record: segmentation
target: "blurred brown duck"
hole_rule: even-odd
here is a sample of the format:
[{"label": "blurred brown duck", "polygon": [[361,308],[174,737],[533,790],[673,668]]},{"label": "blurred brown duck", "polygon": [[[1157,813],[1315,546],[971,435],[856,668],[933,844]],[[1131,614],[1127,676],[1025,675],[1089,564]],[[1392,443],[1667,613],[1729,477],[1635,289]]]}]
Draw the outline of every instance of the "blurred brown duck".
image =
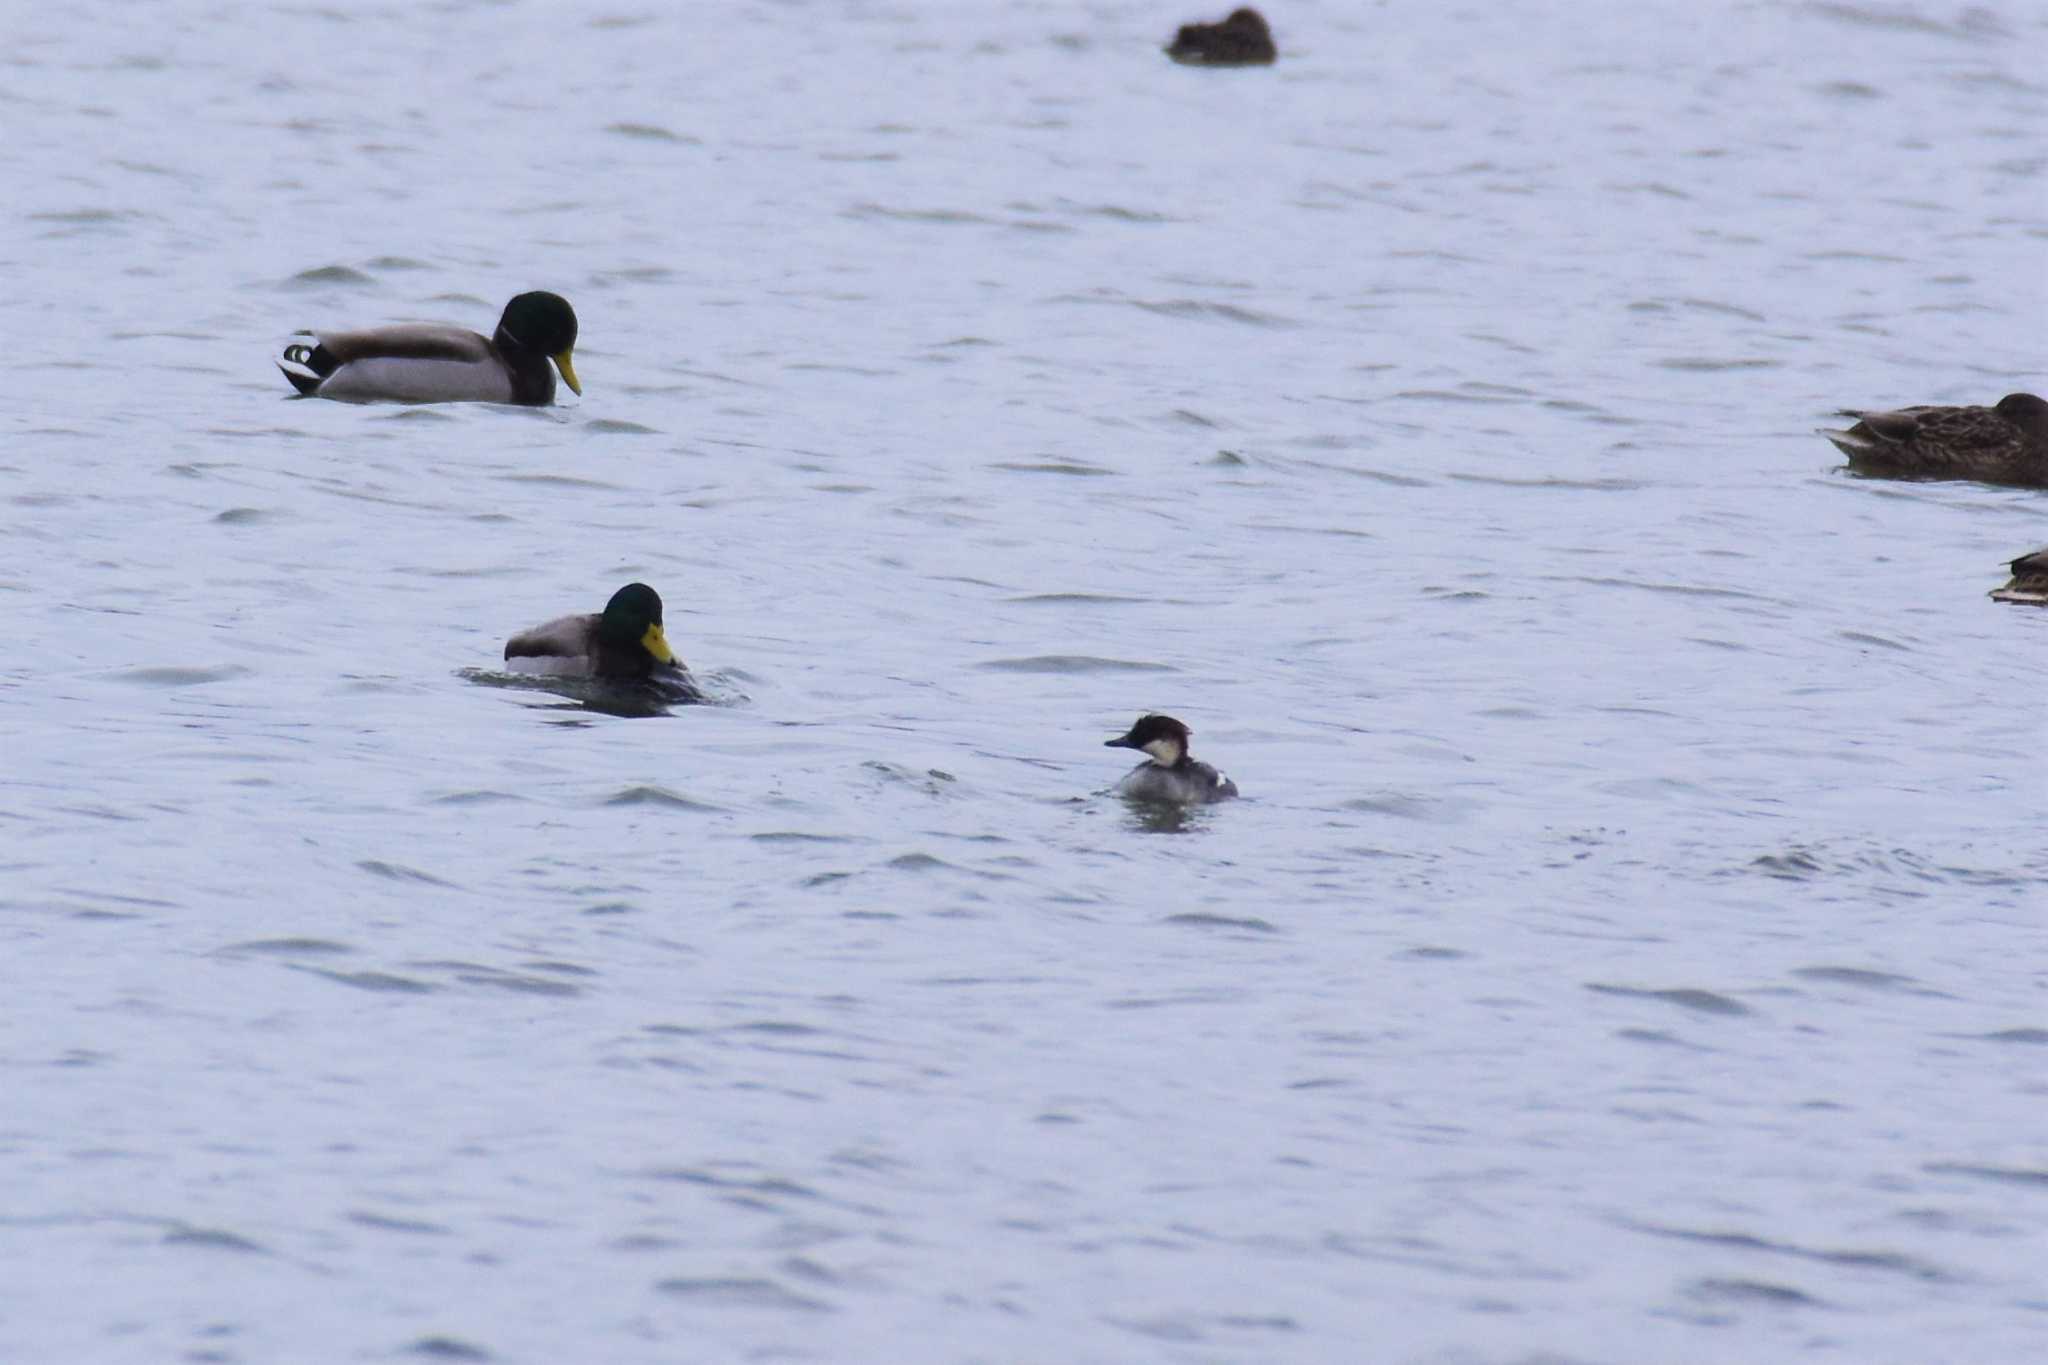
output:
[{"label": "blurred brown duck", "polygon": [[1972,480],[2027,487],[2048,487],[2048,402],[2030,393],[2009,394],[1993,406],[1919,406],[1890,411],[1842,410],[1839,415],[1858,419],[1845,430],[1820,429],[1847,457],[1851,468],[1862,473],[1899,478]]},{"label": "blurred brown duck", "polygon": [[1266,20],[1253,8],[1238,8],[1217,24],[1187,24],[1180,28],[1173,43],[1164,50],[1175,62],[1189,65],[1240,66],[1273,64],[1277,56],[1276,47]]}]

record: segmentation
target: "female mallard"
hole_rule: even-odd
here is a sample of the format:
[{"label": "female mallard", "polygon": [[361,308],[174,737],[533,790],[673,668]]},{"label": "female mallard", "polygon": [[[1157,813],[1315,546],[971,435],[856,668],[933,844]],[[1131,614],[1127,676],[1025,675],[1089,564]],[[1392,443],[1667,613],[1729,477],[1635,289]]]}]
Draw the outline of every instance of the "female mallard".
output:
[{"label": "female mallard", "polygon": [[2010,561],[2011,579],[2004,587],[1992,591],[1989,595],[1995,600],[2019,604],[2048,605],[2048,546]]},{"label": "female mallard", "polygon": [[2013,393],[1992,406],[1920,406],[1885,412],[1842,410],[1839,415],[1859,419],[1846,430],[1820,429],[1848,458],[1850,467],[1865,474],[1920,479],[1960,479],[2032,487],[2048,486],[2048,402],[2030,393]]},{"label": "female mallard", "polygon": [[1217,24],[1191,24],[1180,27],[1173,43],[1164,50],[1175,62],[1191,65],[1236,66],[1273,64],[1277,56],[1275,44],[1265,19],[1255,9],[1239,8]]},{"label": "female mallard", "polygon": [[555,368],[572,391],[582,394],[571,360],[579,326],[571,305],[554,293],[536,291],[515,296],[506,306],[491,339],[459,327],[433,324],[397,324],[354,331],[314,334],[314,343],[287,346],[278,365],[301,395],[356,401],[438,402],[475,401],[541,406],[553,403],[556,393]]},{"label": "female mallard", "polygon": [[600,613],[565,616],[517,634],[505,644],[504,656],[509,671],[611,682],[653,683],[685,700],[702,700],[702,695],[688,671],[675,656],[664,635],[662,598],[650,586],[635,582],[617,590]]}]

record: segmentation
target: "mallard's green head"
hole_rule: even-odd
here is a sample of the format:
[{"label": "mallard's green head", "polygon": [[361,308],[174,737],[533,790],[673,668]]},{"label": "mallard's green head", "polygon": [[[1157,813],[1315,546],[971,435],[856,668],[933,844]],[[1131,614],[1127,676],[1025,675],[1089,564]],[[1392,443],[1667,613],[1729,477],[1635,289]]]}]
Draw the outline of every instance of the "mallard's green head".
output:
[{"label": "mallard's green head", "polygon": [[498,333],[518,345],[551,358],[569,388],[580,396],[582,391],[572,363],[572,350],[578,334],[577,318],[569,303],[558,295],[543,290],[516,295],[507,305],[498,324]]},{"label": "mallard's green head", "polygon": [[598,636],[606,643],[621,649],[641,648],[661,664],[674,664],[675,657],[666,640],[663,628],[663,605],[658,593],[646,584],[636,582],[619,589],[607,603],[598,625]]}]

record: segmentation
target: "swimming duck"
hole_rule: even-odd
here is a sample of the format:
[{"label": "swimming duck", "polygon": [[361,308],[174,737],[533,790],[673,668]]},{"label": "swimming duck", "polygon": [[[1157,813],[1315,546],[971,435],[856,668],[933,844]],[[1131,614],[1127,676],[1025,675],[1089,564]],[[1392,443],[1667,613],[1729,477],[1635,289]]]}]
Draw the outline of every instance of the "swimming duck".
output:
[{"label": "swimming duck", "polygon": [[1216,24],[1191,24],[1180,27],[1173,43],[1164,50],[1175,62],[1189,65],[1238,66],[1272,64],[1277,58],[1276,47],[1265,19],[1253,8],[1239,8]]},{"label": "swimming duck", "polygon": [[1117,793],[1133,800],[1189,805],[1207,804],[1238,796],[1236,785],[1212,766],[1192,758],[1188,744],[1192,731],[1182,722],[1166,715],[1148,714],[1139,718],[1125,735],[1105,741],[1105,747],[1121,747],[1140,750],[1149,756],[1118,783]]},{"label": "swimming duck", "polygon": [[2011,579],[2004,587],[1992,591],[1989,595],[1995,600],[2019,604],[2048,605],[2048,546],[2010,561]]},{"label": "swimming duck", "polygon": [[566,300],[550,292],[521,293],[508,302],[491,339],[455,326],[434,324],[396,324],[355,331],[310,334],[314,343],[287,346],[278,365],[301,395],[347,400],[404,402],[477,401],[539,406],[551,404],[556,396],[555,368],[572,391],[582,393],[571,359],[578,330],[576,315]]},{"label": "swimming duck", "polygon": [[565,616],[515,635],[505,644],[504,657],[509,671],[614,682],[653,683],[685,700],[702,700],[701,692],[667,642],[663,628],[663,604],[656,590],[636,581],[615,591],[602,612]]},{"label": "swimming duck", "polygon": [[1843,410],[1838,415],[1859,419],[1846,430],[1820,429],[1848,458],[1850,467],[1862,473],[1918,479],[1961,479],[2033,487],[2048,486],[2048,402],[2031,393],[2013,393],[1991,406],[1917,406],[1888,412]]}]

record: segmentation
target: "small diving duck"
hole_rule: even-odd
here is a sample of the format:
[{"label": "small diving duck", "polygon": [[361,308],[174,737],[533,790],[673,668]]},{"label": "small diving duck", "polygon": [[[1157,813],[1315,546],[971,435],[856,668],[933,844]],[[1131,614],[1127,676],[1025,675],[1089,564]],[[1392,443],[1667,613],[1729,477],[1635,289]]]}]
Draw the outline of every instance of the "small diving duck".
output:
[{"label": "small diving duck", "polygon": [[1133,800],[1184,805],[1207,804],[1238,796],[1236,785],[1210,765],[1193,759],[1189,752],[1190,729],[1176,718],[1150,713],[1138,719],[1126,735],[1106,741],[1104,747],[1123,747],[1142,751],[1149,756],[1121,780],[1116,789],[1118,794]]},{"label": "small diving duck", "polygon": [[542,406],[555,402],[557,369],[572,392],[582,393],[571,359],[579,324],[568,302],[554,293],[536,291],[516,295],[506,306],[491,339],[449,324],[397,324],[345,332],[300,334],[314,338],[311,345],[296,343],[285,348],[279,367],[301,395],[361,402],[390,401],[411,403],[473,401]]},{"label": "small diving duck", "polygon": [[2030,487],[2048,487],[2048,402],[2028,392],[2005,395],[1995,406],[1919,406],[1890,411],[1842,410],[1838,415],[1858,419],[1849,429],[1820,431],[1848,457],[1849,467],[1861,473],[1915,479],[1957,479]]},{"label": "small diving duck", "polygon": [[1233,66],[1266,65],[1276,61],[1277,49],[1265,19],[1253,8],[1239,8],[1216,24],[1190,24],[1180,27],[1172,44],[1163,50],[1175,61],[1186,65]]},{"label": "small diving duck", "polygon": [[659,594],[647,584],[634,582],[614,592],[602,612],[561,617],[513,636],[505,645],[504,656],[509,671],[555,677],[653,685],[676,700],[702,701],[703,693],[667,643],[663,627],[663,605]]},{"label": "small diving duck", "polygon": [[2048,605],[2048,546],[2010,561],[2011,579],[2004,587],[1992,591],[1989,596],[1997,601],[2033,605]]}]

